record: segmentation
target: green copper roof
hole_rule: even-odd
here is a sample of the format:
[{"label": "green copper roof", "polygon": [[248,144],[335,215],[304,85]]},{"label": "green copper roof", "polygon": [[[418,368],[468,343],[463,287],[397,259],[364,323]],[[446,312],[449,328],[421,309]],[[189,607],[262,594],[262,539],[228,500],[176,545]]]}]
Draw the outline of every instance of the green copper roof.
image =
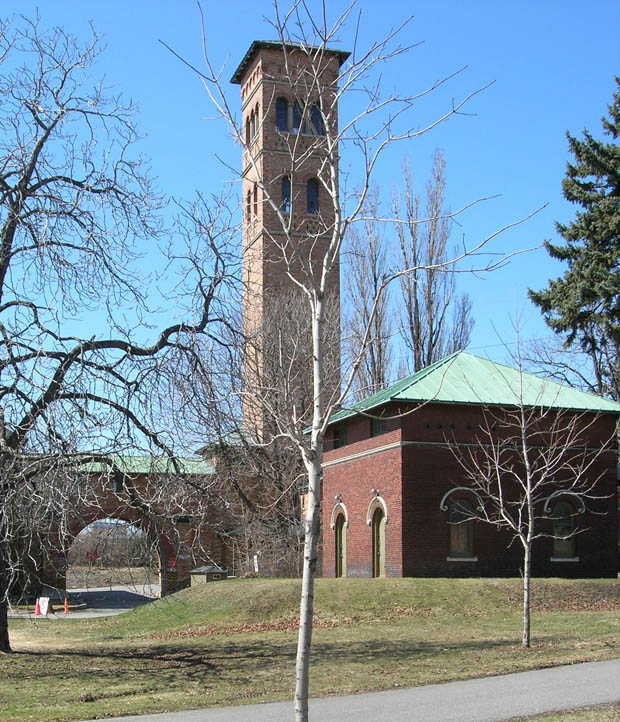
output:
[{"label": "green copper roof", "polygon": [[350,409],[343,410],[331,417],[330,424],[362,411],[369,411],[390,401],[421,402],[431,401],[441,403],[505,406],[525,405],[585,411],[606,412],[620,414],[620,403],[572,388],[465,352],[459,351],[427,367],[356,404]]},{"label": "green copper roof", "polygon": [[[115,468],[126,474],[152,474],[163,473],[174,474],[178,473],[171,459],[167,457],[139,456],[126,456],[110,455],[111,464],[97,461],[87,463],[84,467],[86,471],[96,473],[110,471]],[[213,474],[215,470],[212,463],[199,458],[185,458],[177,457],[176,461],[181,469],[180,473],[186,475],[202,475]]]}]

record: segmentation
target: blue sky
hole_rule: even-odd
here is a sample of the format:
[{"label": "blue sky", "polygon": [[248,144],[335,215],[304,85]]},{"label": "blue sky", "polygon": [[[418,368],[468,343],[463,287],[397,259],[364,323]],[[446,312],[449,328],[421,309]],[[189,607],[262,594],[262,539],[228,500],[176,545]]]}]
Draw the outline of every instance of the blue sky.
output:
[{"label": "blue sky", "polygon": [[[361,0],[361,45],[370,43],[411,14],[413,18],[402,38],[402,43],[423,43],[385,69],[382,82],[408,92],[418,91],[459,68],[468,67],[430,99],[420,103],[413,122],[421,125],[440,109],[481,86],[494,83],[467,106],[470,115],[454,118],[422,137],[387,154],[375,177],[386,197],[399,179],[400,166],[405,155],[420,186],[424,186],[433,148],[441,148],[447,161],[447,197],[452,210],[480,197],[500,196],[462,215],[452,239],[473,242],[547,204],[533,219],[501,236],[492,244],[493,253],[508,253],[540,245],[545,238],[557,239],[553,221],[572,219],[575,210],[562,199],[560,186],[568,156],[565,130],[577,135],[585,127],[600,136],[600,120],[613,96],[615,74],[620,73],[620,3],[616,0],[529,0],[419,0]],[[200,67],[201,39],[198,8],[194,0],[44,0],[3,0],[2,16],[20,12],[31,16],[38,5],[43,25],[58,24],[73,34],[84,36],[90,20],[108,45],[94,72],[106,75],[108,83],[140,106],[139,126],[147,136],[141,145],[164,192],[188,198],[196,188],[209,195],[231,181],[231,170],[217,160],[216,155],[232,166],[239,165],[239,153],[222,122],[218,121],[199,81],[159,43],[160,38]],[[481,276],[460,278],[460,287],[472,295],[476,322],[470,351],[502,361],[507,357],[500,340],[513,341],[512,318],[521,315],[521,334],[527,338],[549,335],[538,313],[527,301],[527,287],[539,288],[563,270],[541,249],[516,257],[505,269]],[[203,1],[209,52],[227,82],[253,39],[273,39],[275,34],[263,18],[272,14],[272,2],[238,0],[228,3]],[[354,24],[344,30],[337,48],[352,49]],[[328,12],[334,19],[348,4],[337,0],[328,2]],[[238,86],[228,86],[232,105],[239,109]]]}]

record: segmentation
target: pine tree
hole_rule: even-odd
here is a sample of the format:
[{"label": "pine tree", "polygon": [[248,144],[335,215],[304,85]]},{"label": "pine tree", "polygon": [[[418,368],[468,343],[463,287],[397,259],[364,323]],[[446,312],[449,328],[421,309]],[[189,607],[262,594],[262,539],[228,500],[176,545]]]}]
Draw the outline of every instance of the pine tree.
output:
[{"label": "pine tree", "polygon": [[565,241],[564,246],[545,241],[545,248],[552,257],[566,262],[568,267],[563,276],[552,281],[541,291],[529,291],[530,298],[541,310],[548,325],[554,332],[563,336],[566,348],[579,346],[592,360],[594,379],[593,387],[598,393],[620,399],[620,147],[616,141],[620,134],[620,78],[616,78],[617,90],[612,104],[608,106],[609,118],[602,117],[603,133],[613,139],[610,143],[597,140],[585,129],[581,140],[566,133],[574,162],[567,163],[567,171],[562,183],[563,195],[569,201],[581,206],[574,220],[567,224],[556,223],[556,229]]}]

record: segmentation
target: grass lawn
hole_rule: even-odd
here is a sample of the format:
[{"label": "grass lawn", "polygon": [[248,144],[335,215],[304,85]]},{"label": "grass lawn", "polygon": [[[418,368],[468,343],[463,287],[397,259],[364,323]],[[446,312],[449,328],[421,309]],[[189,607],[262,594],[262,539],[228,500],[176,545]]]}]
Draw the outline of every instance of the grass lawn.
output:
[{"label": "grass lawn", "polygon": [[[0,655],[0,722],[72,720],[287,699],[293,696],[299,580],[247,579],[215,583],[184,591],[119,616],[93,620],[10,620],[13,655]],[[534,580],[533,589],[532,649],[520,648],[520,580],[426,579],[344,580],[318,580],[310,691],[313,696],[352,693],[511,672],[559,664],[620,657],[620,585],[617,580]],[[577,717],[573,719],[617,719],[613,717]]]},{"label": "grass lawn", "polygon": [[523,718],[516,718],[511,722],[618,722],[620,719],[620,704],[618,705],[605,705],[594,707],[590,707],[570,712],[562,712],[554,714]]}]

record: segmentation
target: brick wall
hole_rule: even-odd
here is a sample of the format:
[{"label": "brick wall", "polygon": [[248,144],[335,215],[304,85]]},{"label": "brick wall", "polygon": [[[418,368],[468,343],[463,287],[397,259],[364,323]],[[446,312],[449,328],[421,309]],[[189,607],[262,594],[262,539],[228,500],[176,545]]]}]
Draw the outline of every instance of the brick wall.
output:
[{"label": "brick wall", "polygon": [[[386,572],[388,576],[518,576],[522,565],[522,546],[506,532],[480,522],[474,524],[475,561],[449,561],[449,526],[446,512],[440,510],[440,503],[446,491],[466,483],[460,463],[447,446],[447,441],[465,448],[474,442],[483,418],[480,408],[454,405],[430,404],[401,419],[390,422],[387,433],[369,439],[369,420],[360,416],[338,426],[346,432],[347,446],[329,450],[329,439],[326,445],[323,489],[323,576],[334,576],[334,534],[330,527],[330,517],[335,504],[334,496],[340,494],[348,512],[347,547],[347,576],[367,577],[372,575],[372,554],[371,531],[365,522],[372,489],[378,489],[386,503],[389,520],[386,529]],[[616,576],[618,567],[617,540],[618,518],[615,498],[617,457],[614,449],[610,449],[599,457],[588,473],[591,480],[597,479],[596,499],[587,500],[587,512],[577,516],[576,561],[552,561],[553,539],[545,538],[535,541],[532,568],[534,576]],[[602,415],[588,430],[588,446],[595,447],[613,436],[615,417]],[[540,528],[551,532],[551,520],[543,519]]]}]

